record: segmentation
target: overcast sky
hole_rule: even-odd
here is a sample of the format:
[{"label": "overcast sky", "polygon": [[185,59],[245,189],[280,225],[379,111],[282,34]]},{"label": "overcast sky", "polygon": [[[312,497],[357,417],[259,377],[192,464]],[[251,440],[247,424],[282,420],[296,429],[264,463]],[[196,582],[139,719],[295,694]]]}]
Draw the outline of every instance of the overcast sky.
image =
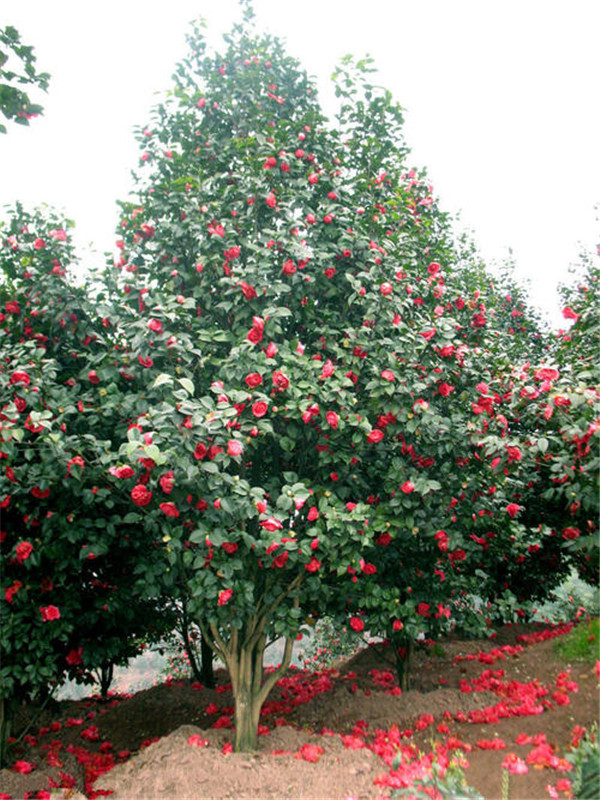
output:
[{"label": "overcast sky", "polygon": [[[600,49],[597,38],[600,27],[600,0],[425,0],[255,0],[258,25],[287,40],[288,50],[315,76],[325,98],[331,73],[342,54],[372,55],[379,70],[378,83],[390,89],[406,111],[406,137],[413,165],[425,167],[445,210],[460,214],[488,262],[505,258],[511,247],[521,278],[531,280],[533,300],[560,325],[555,288],[583,247],[593,251],[600,238],[595,206],[600,202]],[[76,222],[79,243],[90,243],[98,253],[113,249],[117,198],[125,198],[131,186],[130,172],[139,160],[132,127],[146,122],[158,90],[169,88],[173,67],[185,52],[185,35],[189,21],[202,15],[207,21],[209,41],[218,43],[237,13],[236,0],[170,0],[161,4],[137,0],[104,0],[92,4],[81,0],[5,0],[0,11],[0,28],[12,23],[37,53],[39,69],[52,73],[49,91],[42,101],[46,112],[27,129],[9,125],[9,134],[0,138],[0,207],[19,199],[30,205],[46,202],[62,209]]]}]

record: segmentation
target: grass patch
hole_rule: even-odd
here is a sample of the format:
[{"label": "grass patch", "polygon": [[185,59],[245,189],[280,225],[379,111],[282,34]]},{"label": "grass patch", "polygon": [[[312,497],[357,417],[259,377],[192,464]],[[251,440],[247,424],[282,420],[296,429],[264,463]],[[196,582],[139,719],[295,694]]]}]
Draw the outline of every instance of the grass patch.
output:
[{"label": "grass patch", "polygon": [[582,622],[574,627],[569,633],[557,639],[554,644],[554,652],[561,660],[570,661],[587,661],[594,662],[599,656],[599,618],[594,618],[586,622]]}]

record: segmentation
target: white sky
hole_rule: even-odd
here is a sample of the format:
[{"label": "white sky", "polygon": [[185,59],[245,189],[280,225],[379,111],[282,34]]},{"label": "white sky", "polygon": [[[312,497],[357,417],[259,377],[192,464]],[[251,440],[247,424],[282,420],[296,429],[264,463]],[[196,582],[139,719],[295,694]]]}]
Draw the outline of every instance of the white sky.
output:
[{"label": "white sky", "polygon": [[[411,164],[425,167],[445,210],[460,213],[488,262],[504,258],[512,247],[520,278],[531,279],[533,301],[561,325],[555,289],[582,248],[594,249],[600,238],[595,207],[600,201],[600,49],[596,40],[600,29],[600,1],[588,0],[254,0],[259,26],[286,39],[289,49],[317,79],[324,99],[337,61],[343,54],[372,55],[379,69],[378,83],[390,89],[406,111],[406,141],[412,149]],[[138,153],[132,134],[133,126],[145,123],[157,90],[168,88],[173,68],[185,52],[184,39],[188,21],[202,15],[208,22],[209,41],[218,42],[237,13],[236,0],[171,0],[161,3],[137,0],[52,0],[4,0],[0,13],[0,26],[15,25],[26,43],[35,46],[39,69],[52,74],[49,92],[42,99],[46,114],[26,129],[9,124],[9,134],[0,138],[0,207],[19,199],[29,206],[45,202],[64,210],[77,224],[79,242],[90,244],[98,254],[114,248],[117,198],[124,199],[131,186],[130,170],[137,165]]]}]

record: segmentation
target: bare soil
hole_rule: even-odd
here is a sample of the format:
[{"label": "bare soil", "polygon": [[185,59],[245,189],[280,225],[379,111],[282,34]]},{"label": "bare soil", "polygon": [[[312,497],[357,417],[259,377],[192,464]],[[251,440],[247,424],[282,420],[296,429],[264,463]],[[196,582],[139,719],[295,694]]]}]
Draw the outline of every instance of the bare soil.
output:
[{"label": "bare soil", "polygon": [[[231,753],[233,702],[226,672],[218,672],[215,690],[187,682],[169,682],[128,695],[63,702],[42,712],[25,739],[13,747],[12,763],[26,762],[34,767],[27,775],[9,768],[0,772],[0,798],[96,797],[109,795],[114,800],[179,800],[272,799],[357,800],[388,797],[393,789],[406,786],[425,753],[465,757],[467,781],[488,800],[502,797],[502,761],[510,751],[529,763],[527,774],[510,776],[510,798],[520,800],[550,797],[546,787],[570,776],[560,760],[570,747],[575,724],[589,729],[598,718],[598,677],[590,663],[563,663],[555,657],[552,638],[535,642],[519,640],[521,635],[539,634],[540,628],[507,626],[491,642],[450,640],[416,654],[412,671],[413,689],[400,694],[381,647],[369,647],[332,669],[316,673],[294,669],[277,686],[263,708],[258,751],[249,755]],[[24,728],[36,709],[23,708],[17,730]],[[402,767],[393,766],[399,750],[402,754]]]}]

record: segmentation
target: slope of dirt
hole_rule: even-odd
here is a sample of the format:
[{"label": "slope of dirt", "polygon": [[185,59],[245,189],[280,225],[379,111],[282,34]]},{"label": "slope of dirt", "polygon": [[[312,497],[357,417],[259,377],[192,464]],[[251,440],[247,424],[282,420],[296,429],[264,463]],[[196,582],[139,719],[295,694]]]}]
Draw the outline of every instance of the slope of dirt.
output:
[{"label": "slope of dirt", "polygon": [[[511,776],[511,800],[549,797],[546,787],[569,777],[560,759],[570,745],[575,724],[588,728],[598,719],[598,678],[590,664],[561,664],[554,656],[552,639],[527,644],[516,639],[528,629],[507,626],[493,642],[447,641],[441,655],[418,653],[413,668],[413,689],[401,695],[381,649],[370,647],[333,669],[316,673],[294,670],[281,680],[263,708],[258,751],[252,754],[231,754],[233,701],[225,673],[218,673],[219,686],[211,690],[192,683],[163,684],[128,696],[114,696],[107,704],[95,699],[64,703],[51,711],[44,711],[24,741],[13,747],[13,764],[24,763],[34,767],[27,775],[11,769],[0,772],[0,797],[48,797],[50,785],[64,787],[51,797],[111,796],[115,800],[165,800],[247,798],[386,798],[394,787],[404,786],[419,765],[420,753],[431,753],[436,746],[468,759],[467,780],[488,799],[501,797],[502,763],[508,752],[530,761],[527,774]],[[404,764],[395,770],[393,760],[401,750]],[[24,709],[20,725],[24,725],[31,709]]]}]

